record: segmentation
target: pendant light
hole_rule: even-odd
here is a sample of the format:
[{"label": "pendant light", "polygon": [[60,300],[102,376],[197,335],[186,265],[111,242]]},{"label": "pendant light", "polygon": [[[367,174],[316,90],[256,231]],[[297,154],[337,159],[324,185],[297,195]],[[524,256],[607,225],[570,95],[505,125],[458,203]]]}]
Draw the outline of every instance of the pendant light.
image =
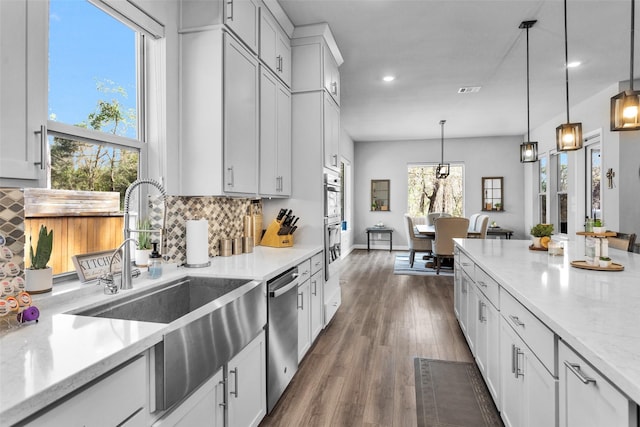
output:
[{"label": "pendant light", "polygon": [[450,163],[444,163],[444,127],[446,120],[440,120],[441,132],[441,161],[438,165],[436,169],[436,179],[445,179],[449,176],[450,170]]},{"label": "pendant light", "polygon": [[640,91],[634,91],[634,34],[635,0],[631,0],[631,16],[630,59],[630,72],[629,89],[611,98],[611,118],[610,129],[613,131],[640,130],[639,105]]},{"label": "pendant light", "polygon": [[538,159],[538,143],[530,141],[530,107],[529,72],[529,29],[538,21],[534,20],[524,21],[518,27],[526,29],[526,68],[527,90],[527,140],[520,145],[520,160],[522,163],[529,162],[536,162]]},{"label": "pendant light", "polygon": [[569,116],[569,79],[568,56],[567,16],[567,0],[564,0],[564,25],[565,47],[565,65],[566,87],[566,103],[567,123],[561,125],[556,128],[556,135],[557,151],[574,151],[582,148],[583,141],[582,134],[582,123],[571,123]]}]

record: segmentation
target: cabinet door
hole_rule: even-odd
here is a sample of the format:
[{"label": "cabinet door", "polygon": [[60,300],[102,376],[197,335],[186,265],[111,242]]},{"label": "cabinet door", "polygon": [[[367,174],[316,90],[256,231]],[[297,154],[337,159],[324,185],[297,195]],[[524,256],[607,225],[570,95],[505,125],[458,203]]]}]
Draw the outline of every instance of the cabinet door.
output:
[{"label": "cabinet door", "polygon": [[6,185],[36,187],[46,185],[46,162],[47,154],[46,131],[47,107],[47,73],[48,3],[43,1],[30,2],[26,1],[0,1],[0,91],[1,95],[0,100],[0,187],[7,179],[20,181],[6,181]]},{"label": "cabinet door", "polygon": [[475,357],[476,353],[476,338],[479,321],[478,320],[478,296],[474,282],[468,279],[468,285],[467,287],[468,291],[466,295],[468,299],[467,308],[468,311],[467,316],[467,323],[466,338],[471,352]]},{"label": "cabinet door", "polygon": [[279,61],[279,76],[288,87],[291,87],[292,54],[290,40],[286,34],[282,31],[278,33],[276,49],[276,56]]},{"label": "cabinet door", "polygon": [[500,313],[493,305],[485,301],[486,306],[483,309],[483,315],[485,319],[486,331],[486,344],[485,381],[497,407],[500,411],[500,399],[501,395],[500,384],[500,353],[499,342],[500,334]]},{"label": "cabinet door", "polygon": [[559,366],[559,411],[560,427],[593,427],[606,425],[615,426],[636,426],[636,406],[616,389],[603,377],[582,359],[578,354],[561,342],[559,346],[558,362]]},{"label": "cabinet door", "polygon": [[556,401],[557,385],[556,381],[506,321],[501,316],[500,321],[500,327],[501,397],[501,414],[506,427],[523,427],[554,426],[556,422]]},{"label": "cabinet door", "polygon": [[468,295],[470,283],[471,283],[468,277],[464,271],[460,271],[460,295],[459,302],[460,300],[459,313],[459,323],[462,331],[465,336],[467,335],[468,313]]},{"label": "cabinet door", "polygon": [[310,300],[311,298],[310,306],[311,314],[310,312],[311,332],[311,342],[312,344],[322,329],[323,325],[323,297],[322,293],[323,285],[323,271],[321,270],[313,274],[310,280]]},{"label": "cabinet door", "polygon": [[261,17],[260,24],[260,57],[267,67],[283,81],[288,88],[291,84],[291,48],[289,39],[273,16],[263,7],[260,13]]},{"label": "cabinet door", "polygon": [[330,94],[337,104],[340,105],[340,80],[337,62],[335,60],[328,46],[324,44],[323,49],[324,87]]},{"label": "cabinet door", "polygon": [[290,196],[291,190],[291,95],[288,89],[271,73],[261,66],[260,99],[260,174],[259,191],[261,195],[282,196]]},{"label": "cabinet door", "polygon": [[324,166],[337,171],[339,170],[339,150],[340,128],[340,109],[328,94],[325,94],[324,111]]},{"label": "cabinet door", "polygon": [[258,29],[259,7],[257,0],[224,0],[226,5],[225,10],[225,23],[252,51],[258,54]]},{"label": "cabinet door", "polygon": [[300,362],[310,347],[311,342],[310,333],[310,278],[298,286],[298,301],[297,305],[298,311],[298,361]]},{"label": "cabinet door", "polygon": [[461,292],[462,284],[462,271],[460,265],[456,262],[455,266],[454,275],[454,311],[456,318],[460,321]]},{"label": "cabinet door", "polygon": [[224,384],[223,371],[221,368],[218,372],[177,407],[154,424],[153,427],[184,427],[199,426],[224,427]]},{"label": "cabinet door", "polygon": [[225,177],[224,186],[225,192],[251,194],[257,194],[258,146],[258,80],[259,70],[257,60],[236,41],[227,34],[225,38],[224,67],[224,166]]},{"label": "cabinet door", "polygon": [[257,426],[266,414],[266,358],[265,337],[264,330],[249,344],[228,363],[227,405],[229,426],[234,427],[250,427]]}]

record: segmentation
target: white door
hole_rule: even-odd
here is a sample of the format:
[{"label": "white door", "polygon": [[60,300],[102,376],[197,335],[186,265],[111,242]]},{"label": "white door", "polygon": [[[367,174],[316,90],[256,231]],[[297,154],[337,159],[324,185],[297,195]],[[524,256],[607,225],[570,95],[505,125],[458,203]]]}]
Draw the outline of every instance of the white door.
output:
[{"label": "white door", "polygon": [[313,343],[315,339],[319,334],[323,326],[323,297],[322,293],[323,285],[323,271],[321,270],[313,274],[310,280],[310,300],[311,298],[310,306],[311,312],[310,316],[311,342]]},{"label": "white door", "polygon": [[266,356],[265,335],[263,331],[227,364],[227,402],[229,426],[234,427],[250,427],[257,426],[266,414]]},{"label": "white door", "polygon": [[300,362],[310,347],[311,340],[310,335],[310,278],[298,286],[298,307],[298,361]]},{"label": "white door", "polygon": [[225,23],[253,52],[258,53],[258,28],[259,6],[256,0],[224,0],[225,8]]},{"label": "white door", "polygon": [[225,192],[252,194],[257,194],[258,146],[258,82],[259,70],[257,60],[230,36],[225,35],[224,74],[224,162]]}]

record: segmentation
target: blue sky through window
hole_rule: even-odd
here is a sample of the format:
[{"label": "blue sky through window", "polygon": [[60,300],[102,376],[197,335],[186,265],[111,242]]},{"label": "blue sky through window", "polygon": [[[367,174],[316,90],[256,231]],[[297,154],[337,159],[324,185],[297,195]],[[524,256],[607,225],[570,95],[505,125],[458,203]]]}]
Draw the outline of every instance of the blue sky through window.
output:
[{"label": "blue sky through window", "polygon": [[[135,32],[131,29],[84,0],[50,0],[49,54],[49,115],[56,121],[73,125],[87,121],[88,115],[96,110],[98,100],[110,101],[116,99],[127,110],[136,111],[136,59]],[[99,83],[110,89],[121,87],[128,93],[126,98],[116,93],[103,93],[96,88]],[[124,136],[136,138],[138,133],[133,125]]]}]

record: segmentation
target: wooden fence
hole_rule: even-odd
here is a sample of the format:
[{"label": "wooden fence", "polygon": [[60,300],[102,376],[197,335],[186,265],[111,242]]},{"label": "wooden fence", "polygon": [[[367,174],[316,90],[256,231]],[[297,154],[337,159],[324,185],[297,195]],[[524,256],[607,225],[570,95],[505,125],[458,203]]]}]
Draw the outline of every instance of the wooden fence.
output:
[{"label": "wooden fence", "polygon": [[46,217],[31,217],[25,219],[25,268],[30,266],[29,248],[31,244],[36,248],[39,230],[41,225],[45,225],[49,230],[53,230],[53,252],[49,264],[53,269],[53,275],[76,270],[71,257],[75,255],[108,250],[115,250],[123,240],[123,228],[124,220],[123,216],[68,216],[54,217],[48,216]]}]

